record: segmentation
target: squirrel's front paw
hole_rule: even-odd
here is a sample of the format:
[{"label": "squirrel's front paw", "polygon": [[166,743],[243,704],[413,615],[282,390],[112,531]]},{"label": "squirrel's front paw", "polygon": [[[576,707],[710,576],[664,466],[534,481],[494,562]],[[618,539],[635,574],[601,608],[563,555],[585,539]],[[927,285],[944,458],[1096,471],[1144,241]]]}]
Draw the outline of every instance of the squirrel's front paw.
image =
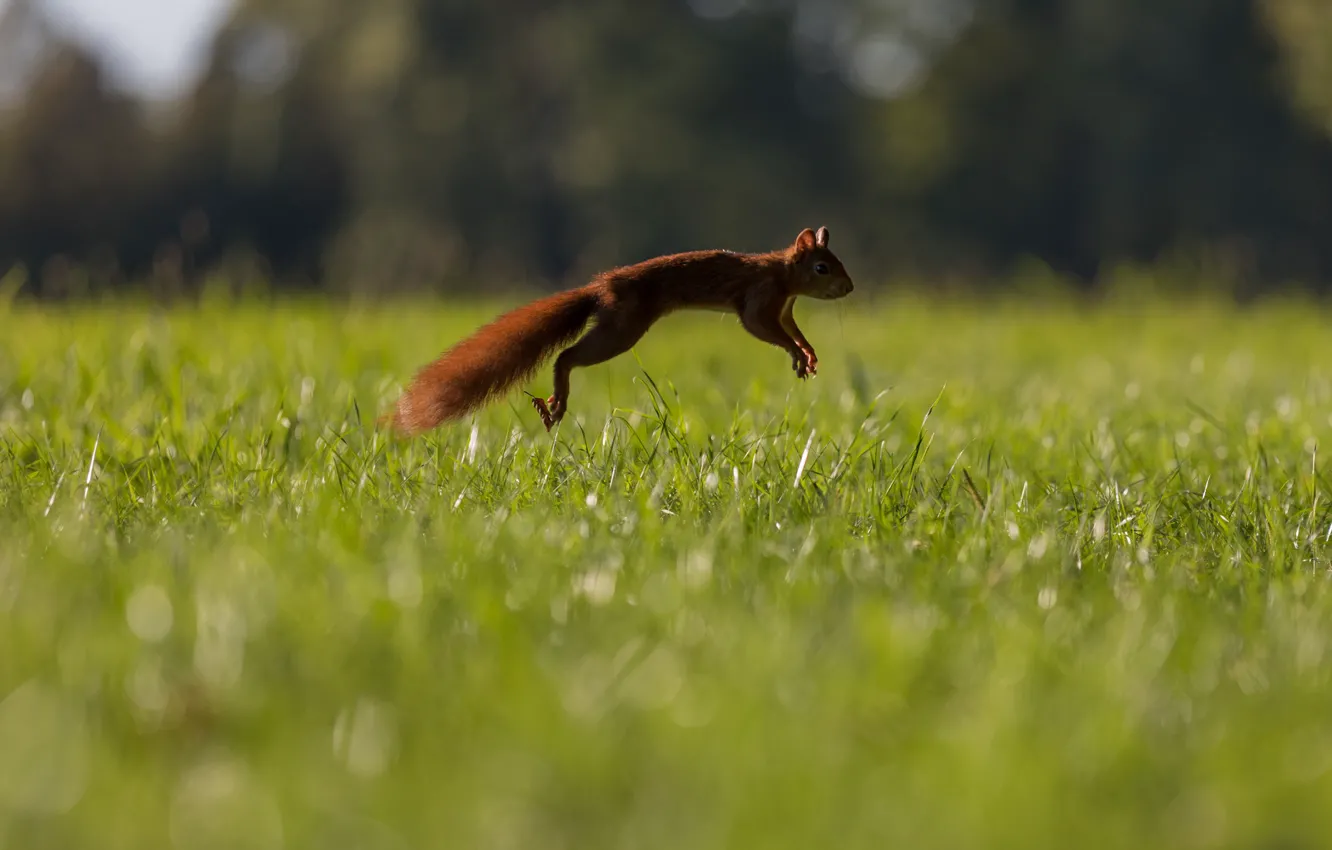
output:
[{"label": "squirrel's front paw", "polygon": [[798,377],[803,379],[817,374],[817,359],[813,351],[808,349],[802,349],[798,355],[793,358],[793,365]]}]

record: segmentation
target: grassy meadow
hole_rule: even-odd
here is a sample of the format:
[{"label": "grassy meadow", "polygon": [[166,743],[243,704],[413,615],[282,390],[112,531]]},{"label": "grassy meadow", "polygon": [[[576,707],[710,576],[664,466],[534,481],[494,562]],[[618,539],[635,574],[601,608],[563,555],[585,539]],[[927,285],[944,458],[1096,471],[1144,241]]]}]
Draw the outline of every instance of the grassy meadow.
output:
[{"label": "grassy meadow", "polygon": [[[470,420],[407,443],[387,440],[372,425],[414,370],[505,304],[206,303],[200,306],[0,307],[0,848],[365,848],[1230,848],[1312,848],[1332,845],[1332,479],[1332,313],[1298,301],[1240,309],[1206,301],[934,301],[857,294],[844,303],[797,305],[797,316],[820,355],[820,376],[800,383],[784,354],[745,335],[732,318],[707,314],[668,317],[628,356],[574,375],[570,417],[548,435],[521,391]],[[548,369],[527,388],[549,392]]]}]

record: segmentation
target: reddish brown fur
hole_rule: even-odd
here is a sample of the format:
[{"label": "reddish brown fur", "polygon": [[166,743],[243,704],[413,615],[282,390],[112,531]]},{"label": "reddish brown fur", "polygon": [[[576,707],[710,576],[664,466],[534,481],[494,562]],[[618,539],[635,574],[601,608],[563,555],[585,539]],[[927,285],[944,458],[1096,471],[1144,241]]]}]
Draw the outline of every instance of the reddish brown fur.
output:
[{"label": "reddish brown fur", "polygon": [[827,300],[845,297],[854,287],[842,264],[828,248],[826,227],[817,232],[807,229],[785,250],[759,254],[743,254],[726,251],[696,251],[660,257],[602,273],[586,286],[547,297],[500,316],[420,370],[399,400],[394,411],[383,419],[405,434],[419,433],[471,412],[532,375],[556,349],[575,338],[592,318],[596,325],[557,358],[554,371],[554,393],[547,399],[532,399],[548,431],[567,411],[571,370],[601,363],[629,350],[658,319],[679,309],[705,309],[734,312],[751,335],[787,351],[799,378],[817,374],[817,357],[795,322],[791,309],[797,295]]}]

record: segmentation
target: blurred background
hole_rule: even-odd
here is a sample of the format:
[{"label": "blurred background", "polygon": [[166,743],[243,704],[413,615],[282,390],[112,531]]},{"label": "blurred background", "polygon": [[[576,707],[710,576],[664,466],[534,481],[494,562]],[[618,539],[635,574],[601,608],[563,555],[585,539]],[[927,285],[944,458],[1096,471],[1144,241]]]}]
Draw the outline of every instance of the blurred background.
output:
[{"label": "blurred background", "polygon": [[415,291],[450,293],[569,285],[606,266],[692,248],[772,249],[806,226],[829,225],[837,249],[863,283],[896,277],[999,287],[1039,270],[1093,289],[1124,268],[1193,269],[1209,285],[1244,297],[1294,285],[1323,293],[1332,279],[1332,2],[1311,0],[377,0],[0,0],[0,271],[7,289],[53,300],[130,289],[167,297],[215,285],[372,294]]}]

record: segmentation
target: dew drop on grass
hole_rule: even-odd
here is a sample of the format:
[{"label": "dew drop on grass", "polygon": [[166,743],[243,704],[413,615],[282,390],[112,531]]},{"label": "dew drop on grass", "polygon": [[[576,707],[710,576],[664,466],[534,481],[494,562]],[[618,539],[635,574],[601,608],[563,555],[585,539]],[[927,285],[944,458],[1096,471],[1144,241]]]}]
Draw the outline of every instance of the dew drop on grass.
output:
[{"label": "dew drop on grass", "polygon": [[617,578],[613,571],[602,569],[597,569],[583,574],[575,580],[575,592],[587,599],[592,605],[604,605],[608,603],[614,598]]},{"label": "dew drop on grass", "polygon": [[242,670],[246,632],[246,624],[243,614],[232,600],[224,596],[201,591],[198,597],[197,632],[194,655],[194,665],[204,682],[213,688],[227,688],[235,685],[239,680]]},{"label": "dew drop on grass", "polygon": [[33,679],[11,692],[0,704],[0,810],[32,815],[60,814],[71,809],[83,797],[89,770],[89,732],[80,708],[55,689]]},{"label": "dew drop on grass", "polygon": [[649,710],[667,707],[679,692],[685,678],[683,665],[676,654],[671,648],[663,646],[655,649],[623,679],[620,689],[620,696],[626,702],[641,709]]},{"label": "dew drop on grass", "polygon": [[680,565],[678,572],[681,583],[690,590],[697,590],[707,585],[711,579],[713,567],[713,557],[711,551],[699,549],[689,553]]},{"label": "dew drop on grass", "polygon": [[131,631],[141,640],[150,643],[156,643],[168,637],[173,625],[173,607],[168,595],[159,585],[149,584],[136,589],[128,601],[126,607],[126,618]]},{"label": "dew drop on grass", "polygon": [[352,774],[364,778],[373,778],[382,774],[390,763],[397,737],[395,716],[391,706],[372,699],[362,698],[351,708],[340,713],[334,725],[333,736],[333,752]]},{"label": "dew drop on grass", "polygon": [[1029,544],[1027,550],[1028,556],[1034,560],[1038,560],[1044,556],[1048,548],[1049,538],[1048,534],[1043,533],[1033,538]]},{"label": "dew drop on grass", "polygon": [[1311,672],[1317,669],[1323,662],[1326,641],[1320,630],[1307,628],[1300,631],[1296,642],[1295,657],[1295,668],[1301,672]]},{"label": "dew drop on grass", "polygon": [[20,588],[20,578],[14,564],[23,560],[21,555],[11,552],[4,556],[0,556],[0,612],[7,612],[12,609],[19,596]]},{"label": "dew drop on grass", "polygon": [[609,693],[616,675],[613,665],[602,658],[591,654],[581,660],[579,664],[565,676],[561,683],[561,701],[565,711],[573,717],[592,722],[598,721],[610,706]]},{"label": "dew drop on grass", "polygon": [[559,596],[552,599],[549,606],[550,613],[552,621],[559,625],[563,625],[567,623],[568,617],[568,598]]},{"label": "dew drop on grass", "polygon": [[1194,848],[1218,847],[1227,845],[1228,829],[1226,805],[1222,799],[1205,789],[1196,789],[1185,792],[1171,803],[1165,822],[1170,825],[1171,836],[1176,840],[1176,846]]},{"label": "dew drop on grass", "polygon": [[400,607],[407,609],[416,608],[420,603],[423,596],[423,584],[420,572],[417,568],[409,564],[398,564],[391,569],[388,579],[388,594],[391,600]]},{"label": "dew drop on grass", "polygon": [[506,608],[511,611],[521,611],[537,598],[535,587],[529,583],[515,583],[506,591],[504,600]]},{"label": "dew drop on grass", "polygon": [[469,466],[475,462],[478,446],[479,426],[474,422],[470,434],[466,454],[466,462]]},{"label": "dew drop on grass", "polygon": [[643,603],[646,608],[656,614],[663,615],[671,614],[677,610],[681,601],[681,594],[677,583],[668,573],[658,572],[651,575],[644,584],[640,592]]},{"label": "dew drop on grass", "polygon": [[1284,758],[1286,775],[1293,781],[1302,784],[1316,782],[1332,771],[1332,737],[1325,731],[1317,727],[1306,727],[1292,735]]},{"label": "dew drop on grass", "polygon": [[1043,610],[1050,610],[1056,605],[1058,597],[1058,593],[1056,589],[1052,587],[1046,587],[1041,590],[1038,595],[1038,605]]},{"label": "dew drop on grass", "polygon": [[711,721],[715,711],[713,701],[705,697],[693,688],[685,687],[672,703],[671,710],[672,720],[679,726],[687,729],[704,727]]},{"label": "dew drop on grass", "polygon": [[31,389],[25,389],[21,397],[21,401],[22,407],[26,410],[31,410],[35,404],[35,399]]},{"label": "dew drop on grass", "polygon": [[275,850],[284,846],[284,833],[281,812],[272,794],[266,790],[240,761],[225,757],[215,757],[189,770],[178,782],[172,798],[169,816],[169,831],[173,845],[180,850]]},{"label": "dew drop on grass", "polygon": [[697,645],[708,637],[708,626],[701,614],[687,609],[680,612],[672,625],[672,634],[678,645],[687,646]]},{"label": "dew drop on grass", "polygon": [[1247,696],[1264,693],[1268,690],[1270,683],[1263,665],[1251,658],[1243,658],[1234,664],[1229,674],[1241,691]]},{"label": "dew drop on grass", "polygon": [[125,681],[125,693],[145,719],[155,723],[160,720],[167,710],[170,696],[168,686],[161,674],[159,664],[145,661],[137,665]]}]

